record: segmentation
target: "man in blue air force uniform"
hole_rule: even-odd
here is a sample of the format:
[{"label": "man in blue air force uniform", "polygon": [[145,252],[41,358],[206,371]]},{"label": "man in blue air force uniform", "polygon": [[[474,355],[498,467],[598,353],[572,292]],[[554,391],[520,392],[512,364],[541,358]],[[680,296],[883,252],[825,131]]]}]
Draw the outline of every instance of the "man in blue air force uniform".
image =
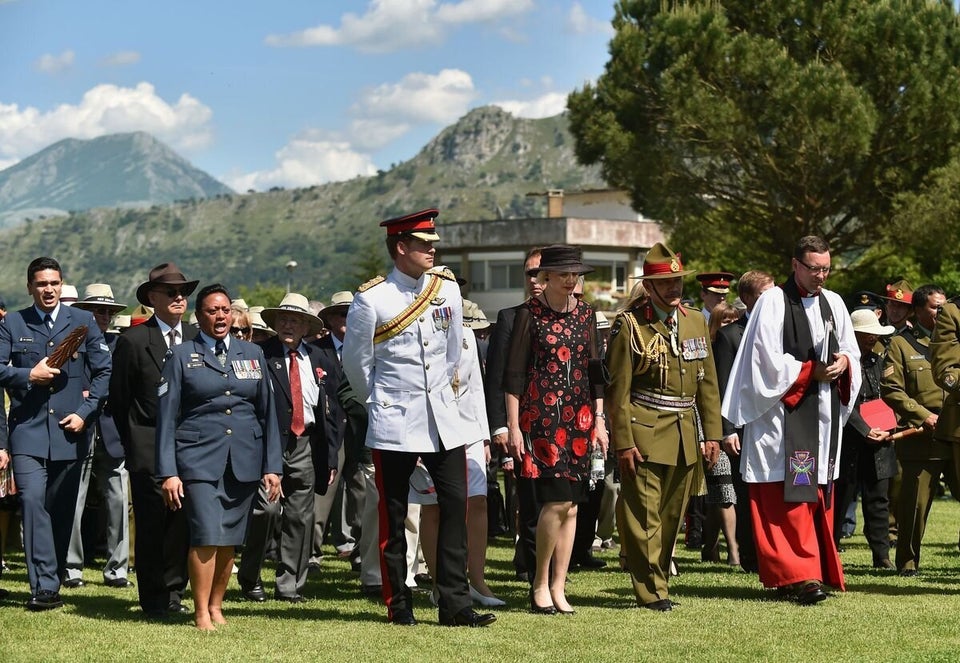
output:
[{"label": "man in blue air force uniform", "polygon": [[[11,454],[14,475],[22,500],[25,557],[31,592],[26,608],[33,610],[47,610],[62,606],[59,590],[66,563],[66,558],[79,486],[83,458],[87,455],[88,443],[85,427],[96,416],[101,399],[107,394],[111,368],[110,353],[91,313],[61,305],[62,272],[58,261],[42,256],[31,262],[27,271],[27,288],[34,300],[33,305],[6,316],[0,325],[0,384],[10,396],[9,436],[0,437],[0,467],[4,466]],[[59,370],[49,367],[46,359],[74,328],[82,325],[87,327],[86,337],[77,350]]]}]

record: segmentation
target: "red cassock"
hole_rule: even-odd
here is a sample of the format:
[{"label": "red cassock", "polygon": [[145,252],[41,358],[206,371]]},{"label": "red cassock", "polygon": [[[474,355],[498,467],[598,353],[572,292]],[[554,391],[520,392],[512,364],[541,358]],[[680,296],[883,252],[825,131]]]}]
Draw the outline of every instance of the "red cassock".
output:
[{"label": "red cassock", "polygon": [[768,588],[779,587],[806,580],[817,579],[840,590],[845,590],[843,569],[833,536],[833,492],[827,493],[825,486],[818,486],[818,501],[809,503],[788,503],[784,501],[783,482],[749,483],[750,507],[757,549],[760,581]]}]

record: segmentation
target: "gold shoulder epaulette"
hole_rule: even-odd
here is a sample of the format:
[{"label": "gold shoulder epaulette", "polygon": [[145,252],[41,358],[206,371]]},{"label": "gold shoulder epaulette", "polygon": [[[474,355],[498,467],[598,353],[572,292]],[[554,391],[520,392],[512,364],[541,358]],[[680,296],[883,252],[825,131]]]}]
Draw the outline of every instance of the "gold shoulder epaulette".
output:
[{"label": "gold shoulder epaulette", "polygon": [[364,283],[357,288],[358,293],[362,293],[371,288],[386,280],[383,275],[379,275]]},{"label": "gold shoulder epaulette", "polygon": [[447,268],[443,267],[436,267],[429,270],[428,271],[429,274],[436,275],[447,280],[456,281],[456,277],[452,271]]}]

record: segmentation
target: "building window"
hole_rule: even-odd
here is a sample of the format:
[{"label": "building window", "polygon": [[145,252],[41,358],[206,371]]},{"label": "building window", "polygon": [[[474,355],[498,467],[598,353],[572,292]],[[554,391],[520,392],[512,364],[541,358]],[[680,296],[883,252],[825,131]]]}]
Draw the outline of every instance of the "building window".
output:
[{"label": "building window", "polygon": [[625,293],[627,289],[626,268],[625,263],[617,261],[615,262],[591,261],[591,264],[594,268],[594,272],[586,275],[586,281],[596,283],[601,289],[608,289],[617,293]]},{"label": "building window", "polygon": [[470,261],[470,291],[516,290],[524,288],[525,278],[523,271],[523,265],[513,261]]}]

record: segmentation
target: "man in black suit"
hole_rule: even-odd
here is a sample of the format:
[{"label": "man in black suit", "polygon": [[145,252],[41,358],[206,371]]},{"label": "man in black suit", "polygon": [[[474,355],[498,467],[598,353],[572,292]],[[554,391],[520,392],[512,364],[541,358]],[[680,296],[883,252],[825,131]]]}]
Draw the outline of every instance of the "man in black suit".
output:
[{"label": "man in black suit", "polygon": [[239,567],[238,580],[246,599],[259,602],[266,599],[260,575],[268,539],[280,519],[280,540],[274,599],[295,603],[302,603],[312,542],[315,485],[329,483],[331,460],[334,470],[337,462],[336,427],[330,402],[337,394],[329,392],[328,376],[339,371],[339,366],[303,340],[317,334],[323,327],[322,321],[310,312],[307,298],[297,293],[288,293],[277,308],[265,308],[260,315],[278,334],[262,344],[268,372],[272,381],[278,422],[283,448],[282,496],[280,502],[272,501],[262,487],[254,504],[246,544]]},{"label": "man in black suit", "polygon": [[[365,499],[364,476],[361,463],[372,463],[371,451],[365,447],[364,438],[356,436],[352,424],[337,398],[331,398],[331,405],[337,424],[337,451],[343,449],[343,461],[339,482],[331,475],[331,487],[342,494],[344,516],[342,524],[335,522],[335,527],[342,526],[345,540],[353,542],[353,549],[350,554],[352,568],[359,572],[360,556],[361,516]],[[335,393],[343,380],[341,355],[346,326],[346,313],[353,299],[352,291],[340,291],[331,295],[331,303],[319,312],[319,316],[323,321],[329,333],[313,343],[338,368],[328,378]],[[316,524],[314,544],[314,556],[319,557],[322,540],[323,528],[329,515],[317,512],[315,516]],[[316,507],[329,502],[318,498]],[[332,462],[338,458],[331,458],[330,468],[336,467]],[[322,494],[318,487],[317,494]]]},{"label": "man in black suit", "polygon": [[[490,338],[486,359],[486,371],[484,382],[488,421],[493,443],[504,453],[503,470],[508,478],[512,472],[514,477],[518,512],[518,537],[514,559],[514,566],[518,577],[531,578],[536,562],[536,530],[540,509],[534,494],[532,480],[520,477],[520,469],[506,453],[507,431],[505,401],[502,382],[507,354],[510,344],[516,313],[520,305],[503,309],[499,312],[495,329]],[[540,266],[541,251],[538,247],[528,251],[524,265],[524,274]],[[527,277],[525,292],[527,298],[541,293],[542,286],[534,277]]]},{"label": "man in black suit", "polygon": [[[773,277],[765,272],[753,270],[743,274],[738,282],[738,296],[746,307],[746,313],[735,322],[719,328],[713,347],[721,399],[724,395],[732,367],[742,339],[748,318],[761,294],[774,285]],[[741,566],[745,571],[754,572],[758,569],[749,502],[749,490],[741,475],[740,464],[740,434],[742,430],[736,428],[728,419],[722,418],[723,435],[722,446],[730,459],[733,483],[737,499],[735,508],[736,518],[736,536]]]},{"label": "man in black suit", "polygon": [[130,328],[120,336],[113,354],[113,372],[110,384],[110,405],[125,453],[137,530],[135,553],[140,607],[150,619],[162,618],[168,614],[187,612],[181,602],[188,578],[186,569],[188,545],[187,521],[184,510],[170,511],[164,503],[160,482],[156,475],[156,450],[157,392],[166,355],[170,347],[194,339],[196,329],[180,322],[187,308],[187,299],[199,283],[187,279],[173,262],[158,265],[150,271],[148,280],[138,287],[136,297],[142,305],[152,307],[155,313],[145,323]]}]

